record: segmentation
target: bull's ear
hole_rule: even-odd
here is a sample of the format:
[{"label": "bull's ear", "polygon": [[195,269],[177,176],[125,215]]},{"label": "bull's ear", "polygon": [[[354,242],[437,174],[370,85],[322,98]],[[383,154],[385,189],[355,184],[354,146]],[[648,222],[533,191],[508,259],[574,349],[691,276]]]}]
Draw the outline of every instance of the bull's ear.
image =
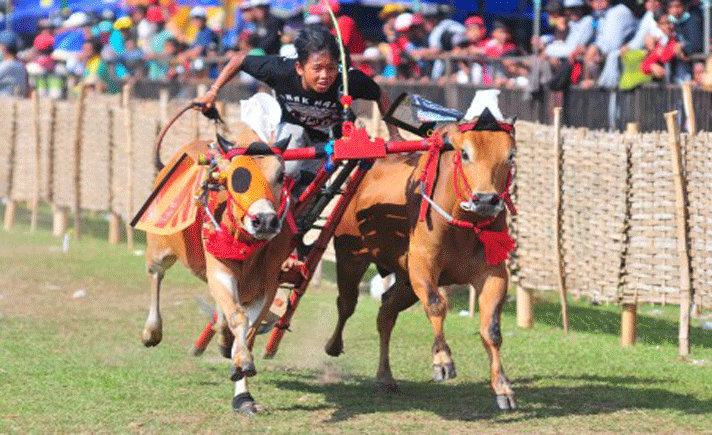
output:
[{"label": "bull's ear", "polygon": [[472,129],[476,131],[501,131],[502,128],[497,120],[488,108],[485,108],[480,115],[477,120]]},{"label": "bull's ear", "polygon": [[274,147],[279,149],[283,153],[286,149],[291,140],[292,136],[293,135],[290,135],[274,143]]}]

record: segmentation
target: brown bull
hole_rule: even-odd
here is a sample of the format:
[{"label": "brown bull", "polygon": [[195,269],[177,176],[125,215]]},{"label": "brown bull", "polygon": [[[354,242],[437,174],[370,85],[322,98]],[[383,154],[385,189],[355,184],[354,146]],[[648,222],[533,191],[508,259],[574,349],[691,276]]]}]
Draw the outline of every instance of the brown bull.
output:
[{"label": "brown bull", "polygon": [[[378,161],[365,177],[337,229],[334,241],[337,262],[338,300],[338,323],[325,349],[328,355],[337,356],[343,351],[342,331],[357,304],[358,285],[371,262],[396,274],[396,282],[383,296],[377,320],[380,342],[380,358],[376,381],[390,390],[397,389],[389,364],[389,341],[398,313],[420,300],[432,325],[434,336],[432,354],[435,380],[439,381],[456,376],[454,363],[443,333],[443,324],[448,308],[447,294],[439,290],[439,286],[455,284],[472,284],[477,291],[480,309],[480,337],[490,359],[491,384],[499,409],[512,409],[516,407],[513,390],[503,371],[500,354],[501,339],[500,317],[508,286],[508,274],[503,260],[491,265],[475,226],[496,234],[506,234],[507,229],[505,204],[514,148],[514,139],[510,125],[499,125],[490,115],[490,131],[463,131],[455,125],[449,126],[444,133],[454,149],[440,155],[431,199],[444,211],[459,221],[462,226],[451,225],[431,205],[423,221],[419,220],[421,201],[419,178],[426,161],[427,155],[395,156]],[[468,184],[471,191],[459,196]],[[500,130],[504,126],[511,132]]]},{"label": "brown bull", "polygon": [[[231,348],[234,365],[231,372],[231,380],[236,381],[233,409],[251,415],[255,410],[255,403],[247,388],[247,378],[256,374],[251,350],[257,325],[265,318],[278,287],[280,266],[290,252],[290,230],[281,228],[285,212],[279,214],[280,197],[284,176],[284,163],[278,155],[256,156],[237,155],[229,159],[223,157],[206,141],[196,141],[183,147],[158,175],[155,192],[181,191],[172,197],[166,192],[153,198],[152,207],[146,210],[142,219],[151,222],[143,227],[147,232],[146,267],[151,280],[151,306],[141,337],[145,346],[156,346],[162,339],[162,324],[159,308],[161,282],[167,270],[178,260],[198,277],[208,283],[211,294],[217,303],[223,329],[223,353],[228,357]],[[213,171],[210,199],[207,209],[194,203],[195,186],[200,186],[200,178],[207,176],[204,171]],[[217,155],[216,165],[209,169],[198,164],[206,154]],[[239,143],[246,145],[257,137],[242,137]],[[173,223],[173,227],[162,229],[166,222]],[[266,149],[264,145],[252,144],[257,148]],[[176,226],[183,229],[177,232],[172,231]],[[163,215],[176,217],[162,219]],[[228,342],[234,334],[234,343]],[[172,182],[178,186],[166,186]]]}]

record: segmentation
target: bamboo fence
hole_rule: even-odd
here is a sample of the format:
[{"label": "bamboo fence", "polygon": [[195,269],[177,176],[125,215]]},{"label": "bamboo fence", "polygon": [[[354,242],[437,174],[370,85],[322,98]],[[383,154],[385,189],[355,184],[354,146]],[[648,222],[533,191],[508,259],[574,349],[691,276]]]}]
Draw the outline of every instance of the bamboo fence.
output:
[{"label": "bamboo fence", "polygon": [[[515,202],[520,214],[511,222],[518,246],[510,264],[514,282],[523,290],[558,291],[563,285],[570,296],[622,304],[653,303],[680,304],[681,274],[689,273],[693,303],[702,309],[712,308],[712,291],[707,283],[712,281],[712,134],[680,135],[681,161],[686,197],[689,267],[687,272],[680,268],[675,184],[668,133],[619,133],[563,128],[558,132],[550,126],[518,121],[517,136]],[[39,100],[39,162],[36,157],[35,121],[31,100],[0,100],[0,167],[0,196],[6,204],[6,215],[18,201],[32,201],[34,195],[57,210],[71,209],[79,194],[79,209],[118,215],[125,222],[131,219],[130,211],[138,210],[152,189],[155,173],[152,152],[154,138],[166,119],[189,101],[126,101],[89,94],[82,111],[76,110],[76,102]],[[164,140],[162,156],[165,162],[179,146],[196,138],[214,138],[215,128],[197,113],[190,112],[177,121]],[[227,124],[234,125],[239,115],[239,106],[228,103],[223,109]],[[78,143],[80,157],[78,187],[73,179],[77,166],[74,157]],[[383,124],[365,120],[362,125],[385,132]],[[39,164],[38,181],[33,175]],[[75,113],[83,113],[80,124]]]}]

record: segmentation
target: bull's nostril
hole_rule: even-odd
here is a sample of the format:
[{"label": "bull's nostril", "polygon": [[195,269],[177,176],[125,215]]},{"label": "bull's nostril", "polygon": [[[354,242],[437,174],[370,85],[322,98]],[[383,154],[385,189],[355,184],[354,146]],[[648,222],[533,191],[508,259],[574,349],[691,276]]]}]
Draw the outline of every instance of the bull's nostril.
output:
[{"label": "bull's nostril", "polygon": [[275,214],[270,221],[270,227],[272,230],[276,230],[279,226],[279,219]]},{"label": "bull's nostril", "polygon": [[491,204],[493,205],[497,205],[499,203],[499,199],[501,199],[497,196],[494,196],[490,201]]}]

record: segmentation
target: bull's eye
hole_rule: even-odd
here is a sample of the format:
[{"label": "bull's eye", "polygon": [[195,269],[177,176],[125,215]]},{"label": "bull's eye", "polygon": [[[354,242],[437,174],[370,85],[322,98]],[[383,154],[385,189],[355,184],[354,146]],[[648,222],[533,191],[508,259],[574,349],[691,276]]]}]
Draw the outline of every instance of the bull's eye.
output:
[{"label": "bull's eye", "polygon": [[461,152],[462,160],[467,161],[471,160],[470,159],[468,154],[466,150],[464,149],[462,149]]},{"label": "bull's eye", "polygon": [[285,179],[285,175],[284,171],[280,171],[277,176],[276,179],[276,183],[279,184],[283,184],[283,183]]},{"label": "bull's eye", "polygon": [[249,170],[243,167],[238,167],[233,171],[231,179],[232,190],[237,193],[242,193],[246,192],[249,188],[252,180],[252,175]]}]

